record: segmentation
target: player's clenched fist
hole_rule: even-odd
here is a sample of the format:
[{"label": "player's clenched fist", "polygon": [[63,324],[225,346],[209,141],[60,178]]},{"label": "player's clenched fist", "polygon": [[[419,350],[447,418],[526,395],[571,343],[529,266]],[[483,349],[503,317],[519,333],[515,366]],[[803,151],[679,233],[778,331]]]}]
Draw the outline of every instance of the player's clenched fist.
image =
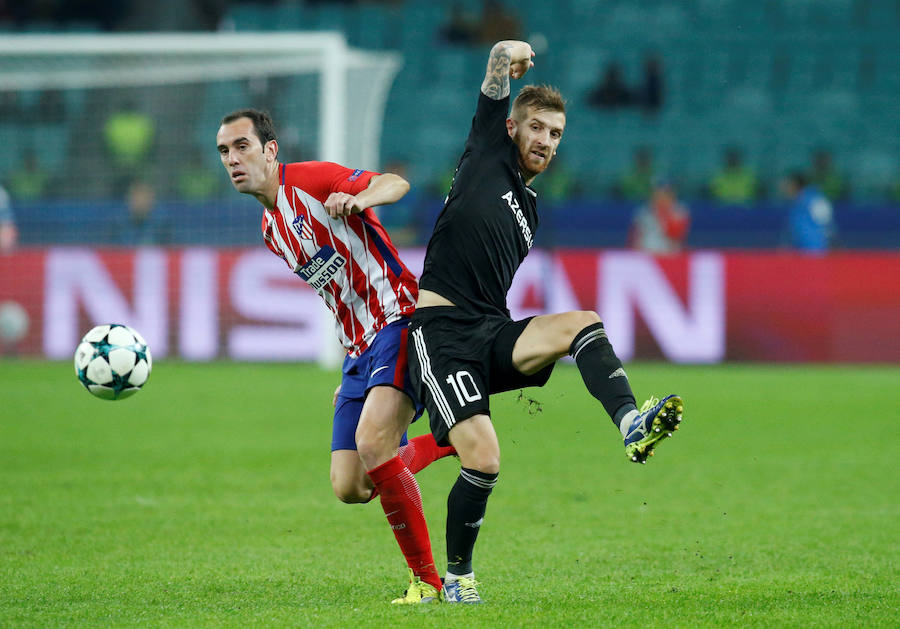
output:
[{"label": "player's clenched fist", "polygon": [[533,59],[534,53],[530,45],[526,42],[513,42],[510,53],[510,78],[515,79],[522,78],[534,64]]},{"label": "player's clenched fist", "polygon": [[356,196],[341,192],[334,192],[329,195],[324,204],[325,209],[331,218],[338,218],[348,216],[354,213],[358,213],[366,209],[359,204]]}]

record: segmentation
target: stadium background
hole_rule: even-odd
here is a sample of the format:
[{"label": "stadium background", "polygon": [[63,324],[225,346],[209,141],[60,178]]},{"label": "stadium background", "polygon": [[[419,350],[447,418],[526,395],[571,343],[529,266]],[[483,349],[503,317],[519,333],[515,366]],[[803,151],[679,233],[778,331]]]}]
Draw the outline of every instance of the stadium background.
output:
[{"label": "stadium background", "polygon": [[[284,81],[228,77],[168,85],[117,87],[109,81],[164,67],[166,75],[213,67],[213,59],[146,57],[146,70],[107,59],[94,76],[102,89],[10,89],[10,83],[81,68],[77,59],[57,54],[34,66],[0,53],[0,182],[11,191],[18,242],[0,252],[0,514],[0,627],[485,627],[897,627],[898,579],[900,348],[900,210],[895,194],[898,171],[898,2],[884,0],[504,1],[539,48],[534,80],[558,83],[571,101],[561,162],[577,185],[552,173],[537,180],[544,223],[509,300],[517,314],[576,308],[595,308],[603,315],[638,397],[676,391],[687,401],[686,424],[646,467],[625,462],[620,436],[586,392],[575,366],[559,364],[546,388],[495,396],[491,408],[503,449],[503,470],[479,539],[477,571],[486,606],[400,609],[387,604],[405,585],[405,568],[378,505],[340,505],[327,480],[332,395],[339,372],[304,363],[331,333],[316,297],[259,243],[259,205],[231,190],[211,145],[221,114],[241,105],[267,105],[278,118],[285,159],[319,158],[318,86],[306,73]],[[267,31],[257,38],[271,42],[278,29],[338,29],[353,46],[402,54],[403,66],[390,83],[378,155],[367,168],[405,162],[415,203],[383,212],[413,268],[421,266],[424,242],[468,124],[488,45],[441,43],[449,2],[301,2],[0,0],[0,52],[20,33],[131,35],[136,31]],[[146,389],[122,403],[102,402],[84,392],[71,371],[79,335],[101,320],[130,323],[149,339],[157,361]],[[686,248],[675,255],[654,255],[626,246],[631,218],[640,203],[620,182],[638,145],[652,148],[657,174],[673,180],[692,217]],[[779,179],[789,168],[809,168],[813,150],[829,149],[846,191],[833,197],[838,239],[828,253],[800,252],[784,244],[788,201],[779,194]],[[665,88],[660,108],[592,109],[585,99],[609,60],[620,60],[628,85],[638,84],[646,52],[660,54]],[[738,146],[761,182],[759,195],[739,205],[715,202],[705,189],[729,146]],[[445,498],[458,473],[455,462],[442,460],[418,475],[436,561],[443,564]],[[115,169],[104,135],[110,116],[137,108],[124,145],[139,142],[148,118],[155,130],[135,173]],[[232,74],[249,58],[251,68],[271,66],[237,50],[221,56]],[[126,230],[132,208],[153,207],[150,220]],[[462,1],[470,16],[481,15],[481,1]],[[14,185],[29,160],[41,167]]]},{"label": "stadium background", "polygon": [[[466,134],[490,39],[516,34],[533,41],[538,54],[531,81],[557,84],[569,100],[568,129],[557,162],[538,182],[543,211],[537,245],[509,301],[515,315],[577,307],[596,309],[607,319],[625,356],[691,362],[795,360],[894,361],[900,358],[900,133],[900,52],[898,4],[889,0],[771,1],[754,3],[696,0],[437,3],[411,0],[391,2],[130,2],[110,9],[97,2],[5,2],[0,13],[2,33],[129,33],[140,31],[263,32],[307,30],[338,31],[357,49],[399,53],[403,65],[389,87],[379,143],[371,163],[350,165],[401,171],[413,184],[411,195],[381,216],[416,268]],[[283,160],[320,159],[316,113],[307,105],[320,86],[303,77],[273,76],[171,86],[0,90],[0,177],[10,194],[18,244],[3,254],[2,300],[24,307],[30,325],[24,339],[4,342],[4,353],[65,357],[80,330],[97,320],[128,318],[151,342],[160,357],[310,359],[327,323],[308,315],[318,309],[310,293],[259,246],[259,207],[232,191],[211,145],[218,119],[234,107],[249,105],[270,108],[281,131]],[[782,193],[783,177],[800,168],[817,179],[834,207],[832,250],[825,255],[792,251],[786,232],[790,202]],[[631,246],[632,218],[658,180],[671,181],[691,215],[683,251],[653,258]],[[593,107],[590,94],[610,64],[619,64],[632,100],[619,106]],[[716,195],[714,182],[728,151],[740,152],[746,169],[737,175],[738,197]],[[664,295],[667,317],[653,315],[647,286]],[[646,87],[645,68],[654,57],[660,70],[655,87]],[[813,171],[818,154],[828,154],[832,169]],[[635,154],[649,154],[650,166],[635,170]],[[463,18],[451,35],[448,28],[455,6]],[[5,310],[13,332],[20,317]],[[110,130],[117,114],[126,130]],[[127,146],[116,158],[113,142]]]}]

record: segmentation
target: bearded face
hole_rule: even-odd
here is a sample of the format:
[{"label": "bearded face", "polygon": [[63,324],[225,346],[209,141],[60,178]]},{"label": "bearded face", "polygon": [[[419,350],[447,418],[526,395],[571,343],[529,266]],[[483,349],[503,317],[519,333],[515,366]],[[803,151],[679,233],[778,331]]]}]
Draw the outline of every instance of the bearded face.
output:
[{"label": "bearded face", "polygon": [[566,121],[565,114],[559,111],[541,110],[529,107],[522,118],[513,117],[507,120],[507,126],[509,134],[519,149],[519,158],[520,166],[528,182],[546,169],[552,160],[562,137]]}]

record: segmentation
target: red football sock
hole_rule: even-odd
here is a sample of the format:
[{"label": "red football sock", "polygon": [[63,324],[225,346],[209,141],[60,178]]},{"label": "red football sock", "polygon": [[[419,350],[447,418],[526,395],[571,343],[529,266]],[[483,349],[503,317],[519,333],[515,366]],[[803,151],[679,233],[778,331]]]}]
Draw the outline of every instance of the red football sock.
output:
[{"label": "red football sock", "polygon": [[439,589],[442,587],[434,561],[418,485],[412,473],[398,456],[368,472],[380,496],[381,504],[409,567],[417,577]]},{"label": "red football sock", "polygon": [[[452,455],[457,455],[454,446],[438,446],[432,434],[428,433],[409,440],[407,444],[399,448],[398,456],[414,475],[438,459]],[[377,485],[366,503],[372,500],[380,494]]]},{"label": "red football sock", "polygon": [[407,445],[403,446],[399,448],[398,455],[414,475],[435,461],[449,455],[455,455],[457,450],[452,446],[441,447],[437,445],[436,441],[431,433],[427,433],[408,441]]}]

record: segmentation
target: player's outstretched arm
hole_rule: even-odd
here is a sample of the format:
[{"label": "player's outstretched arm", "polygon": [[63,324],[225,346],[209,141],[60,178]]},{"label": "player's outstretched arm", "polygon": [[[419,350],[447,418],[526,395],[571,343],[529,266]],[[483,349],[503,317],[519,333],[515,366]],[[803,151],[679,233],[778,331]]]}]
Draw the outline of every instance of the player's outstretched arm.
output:
[{"label": "player's outstretched arm", "polygon": [[486,74],[481,89],[482,93],[494,100],[501,100],[510,94],[509,78],[518,79],[525,75],[530,68],[534,65],[532,59],[534,55],[531,46],[526,41],[506,40],[497,43],[492,47],[487,65]]},{"label": "player's outstretched arm", "polygon": [[356,195],[340,192],[332,192],[325,202],[324,206],[329,215],[334,218],[359,213],[370,207],[390,204],[399,200],[408,192],[410,185],[404,178],[392,173],[385,173],[372,177],[367,188],[363,191]]}]

